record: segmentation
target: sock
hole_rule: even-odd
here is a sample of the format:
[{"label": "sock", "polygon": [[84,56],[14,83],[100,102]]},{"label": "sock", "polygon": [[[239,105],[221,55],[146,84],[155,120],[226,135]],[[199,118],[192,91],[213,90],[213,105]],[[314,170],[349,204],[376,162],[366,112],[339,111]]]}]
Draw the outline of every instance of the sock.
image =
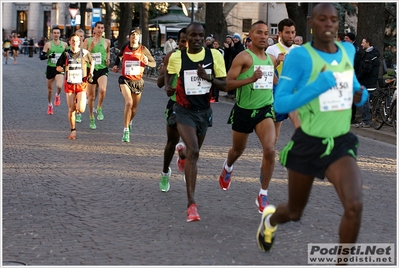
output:
[{"label": "sock", "polygon": [[225,168],[227,172],[231,173],[233,170],[233,165],[230,167],[228,167],[227,162],[226,160],[225,164]]},{"label": "sock", "polygon": [[263,190],[261,187],[259,194],[259,195],[263,194],[261,195],[266,195],[267,197],[268,191],[269,190]]},{"label": "sock", "polygon": [[161,174],[162,172],[162,176],[167,176],[168,174],[169,173],[164,173],[162,170]]},{"label": "sock", "polygon": [[124,128],[124,132],[129,131],[129,128]]}]

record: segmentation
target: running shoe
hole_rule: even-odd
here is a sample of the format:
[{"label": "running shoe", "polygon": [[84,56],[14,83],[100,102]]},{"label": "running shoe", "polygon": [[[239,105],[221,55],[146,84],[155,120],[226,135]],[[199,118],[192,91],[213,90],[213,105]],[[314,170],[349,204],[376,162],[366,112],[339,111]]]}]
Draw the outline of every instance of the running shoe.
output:
[{"label": "running shoe", "polygon": [[95,119],[93,115],[91,118],[90,116],[90,124],[89,125],[90,129],[94,129],[92,130],[96,129]]},{"label": "running shoe", "polygon": [[56,93],[55,97],[55,101],[54,102],[55,106],[59,106],[60,104],[60,95],[57,95]]},{"label": "running shoe", "polygon": [[48,105],[47,113],[50,115],[54,114],[53,113],[53,108],[52,104],[50,105]]},{"label": "running shoe", "polygon": [[258,196],[256,200],[256,204],[258,207],[258,209],[259,213],[263,213],[264,208],[269,204],[268,200],[267,195],[263,195],[262,194],[258,195]]},{"label": "running shoe", "polygon": [[220,187],[224,190],[225,190],[229,189],[231,182],[231,178],[232,172],[227,172],[227,169],[226,171],[225,166],[227,161],[226,159],[223,165],[223,169],[219,177],[219,181]]},{"label": "running shoe", "polygon": [[200,217],[197,211],[197,209],[196,204],[191,204],[189,208],[187,210],[187,222],[200,221]]},{"label": "running shoe", "polygon": [[164,173],[161,173],[161,179],[160,184],[159,182],[160,190],[163,192],[168,192],[170,188],[169,178],[170,178],[172,172],[170,166],[168,169],[168,173],[166,175],[162,175]]},{"label": "running shoe", "polygon": [[258,246],[262,251],[271,251],[275,238],[275,232],[277,229],[277,225],[271,228],[267,227],[265,221],[268,215],[270,215],[274,213],[276,209],[274,205],[268,205],[264,210],[262,214],[261,221],[257,231],[257,238],[256,238]]},{"label": "running shoe", "polygon": [[97,107],[97,119],[101,121],[105,119],[104,118],[102,111],[102,107]]},{"label": "running shoe", "polygon": [[123,135],[122,142],[130,142],[130,135],[129,131],[124,131]]},{"label": "running shoe", "polygon": [[129,125],[129,131],[131,134],[132,130],[132,122],[130,122]]},{"label": "running shoe", "polygon": [[184,172],[184,168],[186,160],[187,159],[181,159],[180,156],[179,152],[183,149],[185,148],[185,144],[181,142],[177,144],[176,147],[178,159],[177,160],[177,166],[180,172]]},{"label": "running shoe", "polygon": [[75,140],[76,138],[76,129],[75,131],[71,131],[68,138],[71,140]]},{"label": "running shoe", "polygon": [[76,114],[75,122],[77,123],[81,123],[82,119],[82,115],[80,114]]}]

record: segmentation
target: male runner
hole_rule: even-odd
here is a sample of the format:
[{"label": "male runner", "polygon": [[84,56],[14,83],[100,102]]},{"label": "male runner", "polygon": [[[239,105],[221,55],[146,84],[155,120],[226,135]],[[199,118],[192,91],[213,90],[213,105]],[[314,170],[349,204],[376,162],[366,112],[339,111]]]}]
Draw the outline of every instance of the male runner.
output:
[{"label": "male runner", "polygon": [[105,22],[99,21],[94,24],[93,37],[85,39],[84,43],[83,48],[88,50],[95,62],[95,68],[93,80],[89,81],[88,90],[88,105],[89,109],[90,125],[89,125],[91,129],[96,129],[95,119],[93,113],[94,109],[95,95],[96,86],[99,85],[99,94],[97,106],[97,119],[101,121],[104,120],[102,105],[106,94],[107,82],[109,71],[108,66],[110,62],[110,47],[111,43],[110,39],[105,38],[102,36],[105,30],[104,23]]},{"label": "male runner", "polygon": [[47,67],[46,71],[47,87],[48,106],[47,113],[52,116],[53,110],[52,98],[53,86],[55,80],[56,82],[56,86],[57,90],[54,102],[55,106],[59,106],[61,101],[60,99],[60,95],[63,83],[64,75],[56,70],[56,64],[61,54],[67,49],[68,45],[67,43],[60,40],[61,32],[57,26],[52,28],[52,40],[46,43],[40,56],[40,60],[47,60]]}]

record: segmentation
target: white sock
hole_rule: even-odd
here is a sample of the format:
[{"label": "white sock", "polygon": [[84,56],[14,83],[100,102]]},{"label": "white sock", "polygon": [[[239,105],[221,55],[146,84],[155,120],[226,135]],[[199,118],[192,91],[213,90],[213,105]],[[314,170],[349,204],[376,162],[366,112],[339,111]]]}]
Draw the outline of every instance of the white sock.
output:
[{"label": "white sock", "polygon": [[225,167],[226,171],[230,173],[231,172],[233,171],[233,165],[230,167],[228,167],[227,162],[226,160],[225,165]]},{"label": "white sock", "polygon": [[129,131],[129,128],[124,128],[124,132]]},{"label": "white sock", "polygon": [[261,187],[259,194],[259,195],[263,194],[261,195],[266,195],[267,197],[268,192],[267,188],[266,190],[263,190]]},{"label": "white sock", "polygon": [[129,125],[132,125],[132,119],[129,123]]}]

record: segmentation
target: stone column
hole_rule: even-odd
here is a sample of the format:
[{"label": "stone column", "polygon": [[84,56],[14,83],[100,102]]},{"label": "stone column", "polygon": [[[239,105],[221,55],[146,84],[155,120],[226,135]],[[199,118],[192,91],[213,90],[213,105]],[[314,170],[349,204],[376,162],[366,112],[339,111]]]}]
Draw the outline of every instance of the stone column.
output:
[{"label": "stone column", "polygon": [[16,28],[16,13],[15,4],[13,3],[3,2],[2,5],[2,23],[4,31],[4,37],[11,34],[13,28]]},{"label": "stone column", "polygon": [[35,2],[31,2],[29,7],[28,16],[28,38],[32,38],[36,40],[41,37],[41,33],[43,30],[43,13],[42,4],[40,3]]}]

